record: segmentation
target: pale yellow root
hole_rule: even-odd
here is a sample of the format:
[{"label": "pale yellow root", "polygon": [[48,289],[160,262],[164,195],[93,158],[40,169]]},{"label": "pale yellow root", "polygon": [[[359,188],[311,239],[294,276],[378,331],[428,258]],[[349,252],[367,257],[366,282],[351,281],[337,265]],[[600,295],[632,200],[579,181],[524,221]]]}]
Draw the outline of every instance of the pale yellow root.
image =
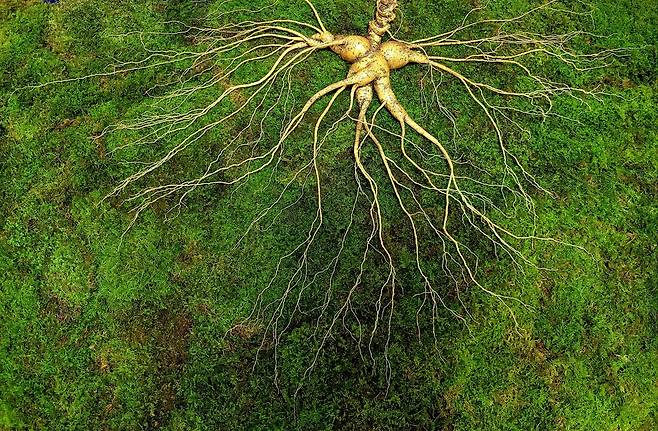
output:
[{"label": "pale yellow root", "polygon": [[[97,138],[119,131],[142,133],[142,137],[113,149],[173,141],[162,157],[147,163],[112,189],[106,198],[122,194],[157,172],[193,145],[201,145],[212,131],[249,112],[247,124],[225,143],[201,175],[179,182],[142,188],[124,199],[134,205],[133,224],[141,212],[161,200],[176,196],[179,209],[190,192],[203,185],[240,185],[266,170],[274,174],[284,158],[285,144],[323,98],[331,96],[314,123],[308,161],[287,181],[275,200],[259,211],[237,243],[270,218],[271,227],[281,213],[301,202],[305,185],[314,181],[315,215],[303,239],[279,260],[267,285],[260,292],[246,322],[258,322],[263,334],[258,354],[270,336],[274,347],[275,372],[278,377],[278,345],[292,323],[293,316],[310,311],[302,309],[305,298],[317,294],[318,284],[328,277],[322,304],[314,308],[316,352],[301,381],[309,377],[338,323],[356,340],[362,358],[363,324],[351,305],[355,294],[367,277],[367,262],[372,252],[382,257],[387,277],[371,300],[375,318],[370,323],[368,347],[370,359],[374,362],[373,343],[380,330],[386,333],[383,349],[388,381],[391,371],[388,357],[395,306],[403,292],[397,282],[396,257],[389,250],[384,229],[387,215],[380,201],[383,193],[391,190],[413,233],[415,268],[423,283],[417,321],[425,304],[431,304],[433,338],[437,339],[433,322],[442,309],[464,322],[468,320],[444,300],[445,290],[435,287],[423,255],[425,243],[439,243],[442,249],[441,264],[448,278],[453,281],[460,305],[470,319],[459,286],[474,286],[502,302],[516,322],[511,303],[523,301],[495,292],[478,281],[477,255],[456,237],[450,224],[460,223],[474,230],[520,267],[534,264],[518,248],[523,241],[563,242],[534,234],[517,234],[496,220],[506,214],[485,191],[492,190],[522,202],[532,218],[536,218],[534,202],[524,183],[549,195],[507,146],[502,120],[525,131],[514,116],[525,114],[546,118],[554,113],[554,98],[563,95],[585,101],[606,94],[556,82],[534,71],[524,60],[540,55],[569,66],[578,72],[604,66],[626,51],[613,49],[592,53],[575,53],[568,44],[580,37],[597,37],[581,30],[554,36],[508,30],[531,14],[557,8],[557,0],[552,0],[514,18],[468,21],[479,9],[473,9],[456,29],[410,42],[388,38],[399,7],[396,0],[377,0],[374,16],[363,35],[337,35],[329,32],[313,2],[304,0],[315,23],[285,19],[244,21],[215,28],[186,26],[178,33],[194,33],[207,48],[201,52],[149,51],[145,59],[119,64],[112,71],[36,85],[32,88],[189,62],[183,75],[171,82],[176,88],[158,99],[182,104],[198,92],[218,89],[215,99],[196,109],[161,113],[107,128]],[[458,82],[476,108],[486,118],[497,141],[505,171],[501,182],[459,174],[463,163],[453,159],[448,146],[409,115],[396,96],[391,83],[391,73],[412,63],[427,66],[432,88],[432,98],[458,134],[455,116],[439,99],[441,85],[435,83],[435,75]],[[320,153],[329,134],[348,117],[355,123],[354,141],[345,143],[352,146],[356,191],[348,225],[334,256],[316,269],[310,261],[311,251],[325,223],[325,206]],[[346,77],[313,93],[297,111],[290,108],[293,71],[304,65],[313,53],[329,49],[350,65]],[[355,280],[341,293],[335,287],[339,263],[353,227],[361,198],[367,199],[370,227]],[[459,70],[468,63],[494,64],[524,75],[534,88],[527,90],[502,89]],[[351,96],[348,110],[322,135],[323,122],[348,88]],[[248,82],[232,82],[246,67],[269,64],[263,76]],[[278,139],[266,140],[266,123],[277,109],[283,111]],[[265,299],[279,283],[285,262],[296,259],[291,275],[273,301]],[[400,127],[391,131],[375,123],[380,112],[388,112]],[[492,37],[458,38],[474,27],[493,28]],[[302,194],[294,202],[285,204],[287,194],[303,178]],[[437,197],[436,209],[425,207],[420,191]],[[392,151],[379,132],[392,136],[399,147]],[[470,52],[461,58],[450,54],[451,46]],[[371,144],[377,160],[368,160],[363,151]],[[376,95],[380,105],[368,121],[368,113]],[[230,102],[232,111],[216,116],[216,110]],[[357,335],[349,327],[349,319],[357,322]],[[356,101],[359,117],[349,117]],[[584,13],[564,11],[569,16],[588,16]],[[266,14],[268,6],[252,12]],[[380,171],[368,170],[375,164]]]}]

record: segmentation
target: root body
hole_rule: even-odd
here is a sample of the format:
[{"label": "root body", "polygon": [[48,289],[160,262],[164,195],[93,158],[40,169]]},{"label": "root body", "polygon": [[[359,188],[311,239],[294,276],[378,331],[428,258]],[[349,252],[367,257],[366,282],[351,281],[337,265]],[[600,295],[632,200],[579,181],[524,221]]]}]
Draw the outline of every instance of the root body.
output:
[{"label": "root body", "polygon": [[[595,38],[588,32],[572,32],[556,36],[506,30],[529,14],[551,7],[555,0],[519,16],[504,20],[465,21],[459,28],[417,41],[383,40],[396,16],[397,0],[378,0],[373,18],[364,35],[335,35],[328,31],[310,0],[304,0],[313,12],[316,24],[283,19],[244,22],[216,28],[190,28],[208,48],[202,52],[154,52],[145,60],[121,65],[106,75],[189,61],[188,76],[177,81],[178,88],[164,98],[185,102],[194,93],[222,86],[221,94],[206,106],[184,112],[153,115],[129,125],[110,126],[103,134],[120,129],[146,132],[143,138],[132,144],[148,144],[170,139],[177,143],[160,159],[148,164],[118,185],[110,195],[117,194],[159,168],[229,119],[253,109],[247,126],[225,143],[203,175],[186,181],[143,189],[126,200],[135,203],[135,216],[158,200],[178,196],[178,206],[195,187],[213,184],[238,185],[267,169],[275,171],[281,162],[286,140],[303,124],[309,110],[327,95],[331,98],[313,126],[313,144],[309,152],[310,159],[288,181],[277,199],[256,216],[244,236],[264,222],[275,207],[291,208],[285,197],[294,184],[314,182],[317,212],[302,241],[278,261],[275,274],[259,296],[251,317],[263,325],[263,347],[269,334],[275,347],[293,320],[284,316],[300,311],[313,286],[324,279],[328,284],[322,306],[316,307],[318,355],[338,323],[361,344],[366,332],[351,303],[363,280],[366,260],[372,253],[382,259],[386,268],[381,287],[373,300],[374,312],[368,348],[382,327],[388,329],[385,345],[387,350],[394,306],[399,294],[395,261],[384,231],[386,214],[380,202],[381,193],[391,190],[412,232],[415,267],[422,282],[422,307],[428,306],[434,319],[442,308],[461,320],[465,318],[444,301],[445,292],[435,287],[422,256],[424,244],[437,248],[445,274],[454,281],[460,303],[460,286],[474,286],[500,300],[511,311],[509,298],[489,290],[477,280],[477,255],[453,234],[450,224],[459,222],[493,244],[496,252],[519,264],[532,264],[517,248],[520,241],[558,241],[531,234],[517,234],[498,223],[491,214],[507,215],[486,192],[491,191],[524,205],[534,218],[534,204],[523,183],[544,190],[507,147],[502,122],[521,128],[515,117],[522,113],[545,118],[552,113],[554,97],[561,94],[581,100],[602,94],[557,82],[533,71],[523,60],[537,55],[557,61],[579,71],[606,66],[606,60],[624,53],[615,50],[581,54],[574,53],[567,44],[578,37]],[[439,111],[455,125],[454,117],[439,99],[435,73],[461,86],[474,106],[489,123],[500,150],[504,168],[502,182],[491,181],[488,171],[480,168],[483,177],[473,178],[459,173],[460,163],[454,160],[444,143],[410,116],[396,96],[391,83],[391,72],[414,63],[427,67]],[[325,220],[322,179],[319,155],[328,134],[342,121],[351,118],[356,123],[353,150],[356,193],[349,224],[334,257],[315,273],[309,259]],[[297,112],[290,111],[288,93],[293,69],[301,65],[315,51],[329,49],[350,65],[345,78],[317,91]],[[366,200],[372,229],[363,246],[363,254],[353,286],[338,296],[333,281],[360,202]],[[526,79],[522,90],[500,88],[469,76],[458,68],[467,64],[507,66]],[[323,123],[339,95],[350,93],[350,109],[322,135]],[[250,82],[232,83],[237,70],[264,62],[271,64],[263,76]],[[273,112],[286,111],[278,139],[267,142],[263,128]],[[292,276],[276,299],[265,299],[288,262],[292,262]],[[399,132],[378,127],[376,117],[385,110],[399,123]],[[492,36],[473,38],[459,37],[473,27],[495,27]],[[230,100],[234,110],[216,119],[210,114]],[[427,207],[422,196],[429,194],[439,198],[439,208]],[[393,149],[378,137],[382,132],[393,137],[397,147]],[[376,160],[365,160],[364,147],[370,145]],[[369,117],[369,111],[375,95],[381,106]],[[470,54],[455,57],[447,53],[455,47]],[[216,65],[222,66],[222,73],[202,74]],[[380,176],[371,173],[373,164],[379,167]],[[350,117],[356,101],[358,118]]]}]

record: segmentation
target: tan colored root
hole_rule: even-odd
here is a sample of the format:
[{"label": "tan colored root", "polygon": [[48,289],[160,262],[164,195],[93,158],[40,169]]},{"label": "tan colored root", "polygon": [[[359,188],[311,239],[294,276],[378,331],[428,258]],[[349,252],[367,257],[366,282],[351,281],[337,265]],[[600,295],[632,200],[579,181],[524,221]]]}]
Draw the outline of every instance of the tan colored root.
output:
[{"label": "tan colored root", "polygon": [[[259,352],[272,342],[278,376],[278,345],[291,326],[294,315],[315,313],[315,353],[301,380],[307,379],[338,325],[356,341],[361,357],[376,361],[372,345],[382,330],[386,335],[383,348],[387,379],[391,371],[388,356],[395,306],[402,294],[397,279],[396,257],[388,249],[385,231],[387,216],[380,201],[383,194],[391,191],[403,216],[412,230],[415,266],[424,286],[411,294],[421,297],[416,321],[425,305],[431,308],[433,337],[437,339],[434,323],[443,310],[466,324],[471,317],[461,295],[463,286],[473,286],[503,303],[514,321],[513,302],[525,306],[521,300],[494,292],[478,280],[478,255],[459,240],[454,224],[460,223],[478,233],[520,268],[534,263],[520,251],[520,244],[530,241],[564,242],[532,233],[516,233],[501,224],[507,214],[487,192],[501,194],[523,204],[532,219],[537,217],[528,186],[550,195],[507,147],[505,124],[524,130],[517,117],[525,114],[545,118],[554,114],[554,100],[563,95],[587,103],[587,99],[600,99],[605,93],[557,82],[533,70],[525,60],[542,55],[580,72],[607,65],[624,50],[607,50],[590,53],[573,53],[568,44],[580,37],[598,38],[593,34],[579,31],[552,36],[508,29],[531,14],[555,9],[558,0],[552,0],[512,19],[468,21],[477,9],[468,14],[460,26],[441,34],[409,42],[393,39],[383,41],[397,15],[397,0],[377,0],[374,17],[364,35],[336,35],[329,32],[312,1],[304,0],[315,23],[284,19],[255,20],[215,27],[184,26],[177,34],[194,34],[203,51],[149,51],[145,59],[117,64],[112,71],[36,85],[31,88],[185,63],[184,73],[174,81],[158,87],[175,87],[156,99],[156,103],[178,102],[182,109],[146,116],[133,122],[108,127],[98,137],[121,131],[141,134],[140,138],[118,146],[113,152],[132,146],[172,142],[162,157],[147,162],[120,183],[105,198],[129,194],[125,201],[133,205],[133,224],[141,212],[164,199],[174,199],[176,210],[200,186],[219,185],[239,187],[253,177],[270,171],[271,179],[285,157],[287,140],[302,127],[315,105],[327,102],[312,126],[312,142],[306,162],[290,176],[272,202],[264,204],[238,241],[240,245],[252,232],[273,226],[281,214],[301,202],[307,187],[312,190],[317,210],[301,241],[279,259],[268,283],[257,296],[251,314],[239,326],[254,322],[263,329]],[[451,125],[455,139],[460,137],[455,117],[440,99],[440,86],[455,81],[489,124],[497,142],[504,167],[503,178],[497,183],[485,169],[468,166],[483,176],[476,178],[463,174],[465,162],[453,159],[451,147],[409,115],[394,93],[390,73],[411,63],[426,66],[432,95],[424,104],[436,103]],[[356,190],[347,228],[338,245],[336,253],[316,268],[309,258],[325,223],[324,189],[319,156],[330,134],[346,119],[355,123],[354,141],[344,144],[352,147]],[[202,174],[174,183],[141,187],[141,183],[192,147],[202,145],[213,131],[246,114],[246,125],[225,141]],[[330,49],[351,65],[346,77],[317,91],[296,109],[291,96],[292,74],[317,51]],[[366,204],[370,226],[354,281],[345,289],[336,288],[340,262],[361,204]],[[374,255],[383,260],[386,277],[371,301],[375,317],[368,330],[353,307],[353,298],[367,276],[367,263]],[[521,90],[499,88],[461,70],[467,64],[496,64],[526,76],[532,88]],[[434,284],[422,255],[427,244],[440,244],[442,269],[453,283],[463,314],[445,300],[446,292]],[[348,110],[322,133],[324,120],[348,89],[350,96]],[[219,95],[205,105],[188,111],[181,107],[194,95],[215,89]],[[268,69],[259,78],[246,82],[235,82],[245,68],[263,65]],[[458,37],[474,27],[495,27],[492,36],[471,39]],[[397,130],[388,130],[376,122],[380,113],[397,120]],[[280,120],[281,128],[277,138],[267,137],[268,121]],[[303,310],[307,297],[323,296],[320,305],[311,310]],[[429,209],[420,194],[430,192],[441,204]],[[301,182],[298,199],[288,203],[288,197]],[[450,53],[453,47],[469,53],[460,57]],[[374,150],[375,161],[363,155],[367,148]],[[379,107],[368,117],[376,95]],[[383,137],[391,137],[396,144],[393,150]],[[291,276],[283,276],[285,266],[291,264]],[[233,108],[227,113],[216,114],[231,103]],[[359,116],[350,117],[356,103]],[[283,118],[272,118],[279,109]],[[583,17],[587,14],[561,11]],[[348,322],[356,323],[356,332]]]}]

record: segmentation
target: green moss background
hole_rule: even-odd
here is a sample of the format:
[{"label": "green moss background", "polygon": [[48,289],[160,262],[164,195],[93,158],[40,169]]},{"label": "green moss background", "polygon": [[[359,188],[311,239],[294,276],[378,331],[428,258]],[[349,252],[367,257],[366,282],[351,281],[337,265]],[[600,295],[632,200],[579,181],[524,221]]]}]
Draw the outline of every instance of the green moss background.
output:
[{"label": "green moss background", "polygon": [[[445,312],[436,320],[437,338],[416,336],[415,299],[400,300],[390,347],[391,380],[388,388],[381,346],[375,346],[376,365],[362,360],[353,340],[338,330],[296,399],[293,392],[313,352],[307,341],[314,322],[299,316],[279,347],[280,377],[275,385],[272,348],[263,350],[253,368],[260,339],[257,327],[224,336],[231,325],[244,316],[277,262],[313,215],[313,202],[286,216],[270,231],[232,249],[261,203],[275,197],[260,177],[233,194],[221,188],[202,189],[190,196],[179,216],[169,219],[166,204],[149,209],[124,236],[132,215],[119,199],[99,201],[132,167],[107,152],[116,142],[90,139],[108,125],[147,110],[146,90],[176,72],[167,68],[19,91],[22,86],[92,73],[119,59],[139,57],[139,41],[111,36],[136,30],[163,31],[171,20],[192,21],[222,8],[221,2],[63,0],[56,6],[33,0],[0,0],[0,393],[0,430],[388,430],[611,430],[650,431],[658,428],[658,7],[655,0],[597,0],[593,5],[596,33],[611,35],[600,47],[635,47],[629,58],[579,78],[584,85],[601,85],[614,96],[588,107],[561,99],[558,111],[579,121],[527,121],[533,138],[516,137],[511,144],[542,184],[556,194],[556,200],[536,193],[539,232],[585,246],[591,257],[572,248],[534,244],[524,249],[532,260],[553,271],[518,270],[482,245],[481,281],[489,288],[521,298],[534,309],[515,308],[519,329],[499,302],[473,289],[463,298],[473,318],[466,326]],[[472,6],[486,5],[485,17],[508,16],[537,4],[529,0],[466,2],[405,1],[401,38],[423,37],[453,27]],[[372,12],[370,0],[315,1],[331,29],[347,32],[364,28]],[[350,205],[351,148],[330,147],[324,167],[330,201],[338,208]],[[319,53],[293,82],[299,97],[344,76],[345,66],[328,53]],[[465,116],[462,150],[495,159],[495,143],[478,139],[487,121]],[[395,90],[412,112],[420,112],[418,82],[423,72],[412,67],[395,74]],[[199,144],[157,180],[204,168],[213,149]],[[385,227],[403,263],[412,250],[407,227],[400,217]],[[275,6],[279,15],[311,19],[302,1],[290,1]],[[541,31],[576,25],[553,18],[549,12],[529,24]],[[153,36],[147,40],[151,49],[189,44],[184,37]],[[457,86],[445,85],[445,102],[460,108],[468,101]],[[330,251],[345,220],[328,220],[324,247]],[[309,138],[295,134],[291,158],[302,158]],[[401,284],[418,283],[412,271],[401,270]],[[446,124],[429,119],[428,126],[440,131]],[[528,216],[520,215],[514,225],[529,226]],[[336,132],[349,140],[350,126]],[[229,126],[208,141],[233,132]],[[354,247],[346,256],[359,256]]]}]

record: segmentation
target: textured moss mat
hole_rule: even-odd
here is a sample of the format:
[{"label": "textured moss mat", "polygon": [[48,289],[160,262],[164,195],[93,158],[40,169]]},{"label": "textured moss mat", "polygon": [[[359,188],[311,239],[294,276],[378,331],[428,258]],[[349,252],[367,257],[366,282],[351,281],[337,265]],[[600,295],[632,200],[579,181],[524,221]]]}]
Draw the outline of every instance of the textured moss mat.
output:
[{"label": "textured moss mat", "polygon": [[[275,351],[267,342],[256,360],[263,327],[246,325],[227,333],[231,326],[250,311],[251,304],[272,275],[279,257],[291,250],[316,214],[312,198],[282,214],[267,232],[254,232],[236,248],[235,243],[262,205],[276,198],[283,180],[293,172],[283,163],[275,177],[259,176],[236,190],[215,185],[191,193],[180,213],[171,210],[174,200],[150,207],[124,235],[132,214],[119,197],[100,201],[135,165],[126,162],[159,154],[155,145],[113,154],[112,150],[136,135],[118,133],[103,139],[91,139],[110,124],[148,111],[146,90],[177,75],[176,66],[17,91],[19,87],[98,72],[114,61],[139,58],[144,54],[139,38],[112,36],[133,31],[164,32],[172,21],[194,22],[227,6],[221,2],[61,0],[58,4],[21,0],[0,0],[0,430],[413,430],[658,430],[658,8],[655,0],[596,0],[591,20],[564,21],[556,10],[531,19],[526,25],[539,32],[569,30],[585,22],[609,37],[598,42],[601,48],[634,47],[627,59],[614,60],[610,67],[570,78],[583,87],[601,85],[611,96],[585,106],[562,97],[555,107],[564,118],[522,120],[532,137],[512,132],[509,143],[542,185],[556,194],[554,199],[535,190],[537,232],[584,246],[588,254],[573,248],[536,243],[522,245],[528,259],[550,270],[519,269],[472,233],[462,232],[481,258],[479,278],[487,288],[519,298],[533,307],[511,305],[518,321],[517,328],[503,304],[475,289],[465,289],[458,299],[436,263],[432,271],[451,306],[463,301],[471,316],[466,324],[439,310],[432,338],[428,312],[420,316],[421,338],[416,335],[419,298],[401,294],[391,328],[389,387],[384,359],[385,335],[378,336],[365,360],[348,332],[339,328],[318,359],[317,366],[295,398],[294,392],[315,351],[309,337],[315,329],[315,319],[296,314],[278,349],[278,380],[274,378]],[[352,124],[338,127],[321,159],[328,205],[337,215],[329,216],[314,259],[332,253],[342,233],[353,198]],[[397,36],[411,40],[455,27],[472,6],[485,6],[480,17],[507,17],[539,4],[531,0],[433,1],[402,2],[403,19]],[[468,107],[468,95],[447,81],[438,88],[445,104],[456,114],[462,135],[455,149],[500,169],[496,144],[487,121]],[[384,230],[398,259],[400,285],[411,293],[421,280],[413,270],[411,232],[390,195],[382,201],[390,215]],[[216,142],[235,134],[241,118],[209,135],[148,181],[158,183],[202,170],[213,159]],[[346,66],[329,53],[317,53],[291,79],[297,101],[345,75]],[[353,32],[365,28],[373,10],[370,0],[318,0],[313,2],[335,32]],[[394,73],[395,91],[412,113],[423,115],[419,84],[425,71],[415,66]],[[357,236],[347,246],[337,281],[337,292],[351,281],[361,253]],[[381,284],[374,258],[354,304],[366,316],[374,298],[367,293]],[[194,42],[182,35],[152,35],[144,39],[148,49],[184,49]],[[302,0],[277,3],[271,15],[311,21],[312,17]],[[292,164],[309,156],[310,134],[293,134],[286,159]],[[430,111],[426,126],[449,137],[449,125]],[[509,224],[523,230],[533,221],[521,211]],[[367,216],[358,216],[355,231],[367,229]],[[473,72],[503,80],[493,68]],[[582,4],[566,0],[555,7],[583,8]],[[436,260],[436,251],[427,250],[422,259]],[[546,63],[547,73],[567,73]],[[312,110],[307,128],[322,110]],[[278,135],[276,121],[265,132]],[[201,94],[189,106],[213,95]]]}]

